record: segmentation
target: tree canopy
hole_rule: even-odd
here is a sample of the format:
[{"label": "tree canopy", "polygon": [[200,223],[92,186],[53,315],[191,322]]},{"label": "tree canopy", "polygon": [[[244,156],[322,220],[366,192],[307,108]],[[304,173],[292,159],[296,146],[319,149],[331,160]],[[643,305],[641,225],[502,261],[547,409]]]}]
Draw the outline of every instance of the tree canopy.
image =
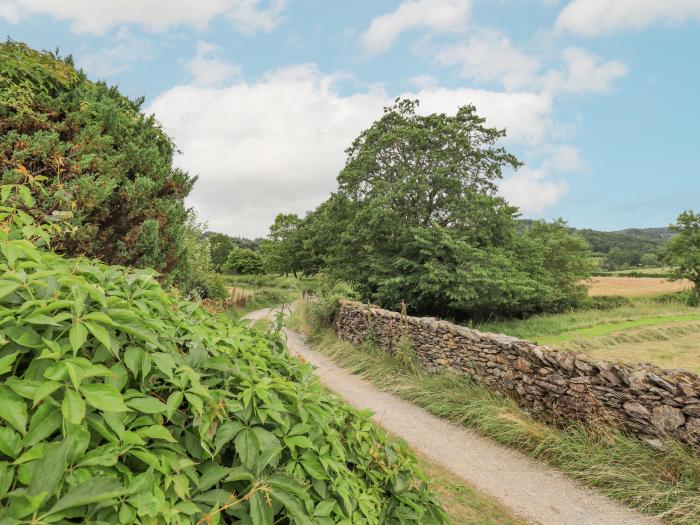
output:
[{"label": "tree canopy", "polygon": [[230,251],[226,260],[223,266],[223,271],[227,273],[236,274],[261,274],[264,270],[263,259],[261,255],[249,249],[235,247]]},{"label": "tree canopy", "polygon": [[[487,127],[472,105],[461,107],[455,115],[435,114],[420,116],[417,101],[397,100],[370,128],[361,133],[347,150],[347,163],[338,176],[338,191],[302,220],[278,217],[267,243],[267,250],[302,273],[326,272],[332,276],[352,283],[364,298],[394,308],[403,300],[415,311],[464,315],[487,315],[491,313],[520,313],[553,308],[574,300],[583,292],[579,281],[590,273],[587,242],[570,232],[562,222],[530,224],[522,233],[517,227],[518,210],[498,195],[497,186],[504,172],[520,167],[518,159],[497,144],[506,131]],[[281,222],[289,226],[279,235]]]},{"label": "tree canopy", "polygon": [[668,264],[673,267],[673,279],[688,279],[693,283],[695,300],[700,300],[700,215],[691,211],[685,211],[679,215],[677,222],[670,227],[677,235],[668,241],[665,251],[665,258]]}]

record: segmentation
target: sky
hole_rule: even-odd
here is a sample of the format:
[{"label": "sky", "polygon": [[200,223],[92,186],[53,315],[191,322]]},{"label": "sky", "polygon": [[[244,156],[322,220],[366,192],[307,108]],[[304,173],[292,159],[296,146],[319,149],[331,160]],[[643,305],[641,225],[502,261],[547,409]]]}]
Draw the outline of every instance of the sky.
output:
[{"label": "sky", "polygon": [[145,112],[154,113],[180,151],[174,163],[199,178],[188,202],[212,230],[248,237],[264,236],[277,213],[306,213],[328,197],[345,162],[345,148],[398,97],[418,98],[422,113],[454,113],[462,105],[473,104],[491,126],[507,129],[503,145],[525,163],[517,172],[506,172],[499,191],[528,218],[564,218],[573,226],[607,230],[668,225],[684,209],[700,210],[700,66],[700,0],[53,0],[0,0],[0,34],[36,47],[70,54],[91,79],[118,85],[125,96],[145,98]]}]

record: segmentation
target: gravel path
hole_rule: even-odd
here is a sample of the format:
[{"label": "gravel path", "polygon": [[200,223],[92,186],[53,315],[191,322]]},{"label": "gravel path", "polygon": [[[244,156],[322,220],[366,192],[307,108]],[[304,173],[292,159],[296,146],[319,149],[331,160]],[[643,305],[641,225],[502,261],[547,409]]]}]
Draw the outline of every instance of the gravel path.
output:
[{"label": "gravel path", "polygon": [[[464,428],[458,427],[394,395],[379,390],[369,382],[344,370],[327,357],[311,349],[297,333],[285,329],[289,353],[300,356],[314,365],[320,381],[350,404],[361,409],[371,409],[374,413],[373,419],[393,434],[403,439],[414,449],[469,483],[499,500],[514,513],[542,525],[662,525],[660,521],[645,517],[585,488],[559,473],[519,453],[499,445]],[[255,320],[271,316],[268,308],[249,313],[246,319]]]}]

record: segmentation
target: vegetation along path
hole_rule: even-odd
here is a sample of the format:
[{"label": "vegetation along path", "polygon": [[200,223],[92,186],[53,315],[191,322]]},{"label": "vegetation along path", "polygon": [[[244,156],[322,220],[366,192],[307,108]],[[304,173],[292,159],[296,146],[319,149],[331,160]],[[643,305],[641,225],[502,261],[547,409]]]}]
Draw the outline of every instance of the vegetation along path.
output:
[{"label": "vegetation along path", "polygon": [[[373,419],[389,431],[403,439],[416,451],[487,493],[497,498],[515,513],[542,525],[661,525],[660,521],[640,515],[582,487],[561,474],[518,453],[496,444],[466,429],[457,427],[394,395],[377,390],[372,384],[344,370],[328,358],[310,348],[297,333],[285,329],[289,351],[313,364],[322,383],[352,405],[361,409],[371,409],[374,413]],[[273,316],[269,308],[252,312],[245,317],[254,321]]]}]

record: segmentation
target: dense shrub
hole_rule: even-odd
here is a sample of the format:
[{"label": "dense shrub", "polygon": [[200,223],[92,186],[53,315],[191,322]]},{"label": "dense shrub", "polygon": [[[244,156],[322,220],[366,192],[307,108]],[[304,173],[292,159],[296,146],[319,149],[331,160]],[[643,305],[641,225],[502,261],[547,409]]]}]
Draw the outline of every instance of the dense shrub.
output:
[{"label": "dense shrub", "polygon": [[89,81],[83,72],[74,70],[70,59],[62,60],[50,53],[34,51],[23,44],[9,42],[0,44],[0,182],[6,184],[17,183],[38,175],[45,176],[45,192],[35,193],[36,203],[25,210],[38,220],[67,220],[71,224],[55,242],[55,249],[66,254],[96,256],[108,263],[153,268],[179,282],[188,281],[190,269],[183,239],[188,214],[182,200],[190,191],[194,180],[185,173],[172,167],[174,145],[155,120],[140,113],[142,100],[133,101],[119,94],[116,88]]},{"label": "dense shrub", "polygon": [[[376,429],[367,418],[328,394],[318,384],[309,367],[289,358],[278,336],[263,334],[204,311],[196,304],[178,300],[164,291],[149,270],[131,271],[84,258],[69,259],[36,248],[49,240],[45,230],[34,227],[30,216],[9,206],[0,208],[0,313],[0,523],[235,523],[256,525],[358,523],[444,523],[444,515],[424,485],[409,451]],[[14,199],[19,189],[11,186],[1,199]]]},{"label": "dense shrub", "polygon": [[262,256],[256,252],[248,249],[234,247],[229,253],[223,267],[224,272],[232,274],[259,274],[263,273],[264,268]]}]

